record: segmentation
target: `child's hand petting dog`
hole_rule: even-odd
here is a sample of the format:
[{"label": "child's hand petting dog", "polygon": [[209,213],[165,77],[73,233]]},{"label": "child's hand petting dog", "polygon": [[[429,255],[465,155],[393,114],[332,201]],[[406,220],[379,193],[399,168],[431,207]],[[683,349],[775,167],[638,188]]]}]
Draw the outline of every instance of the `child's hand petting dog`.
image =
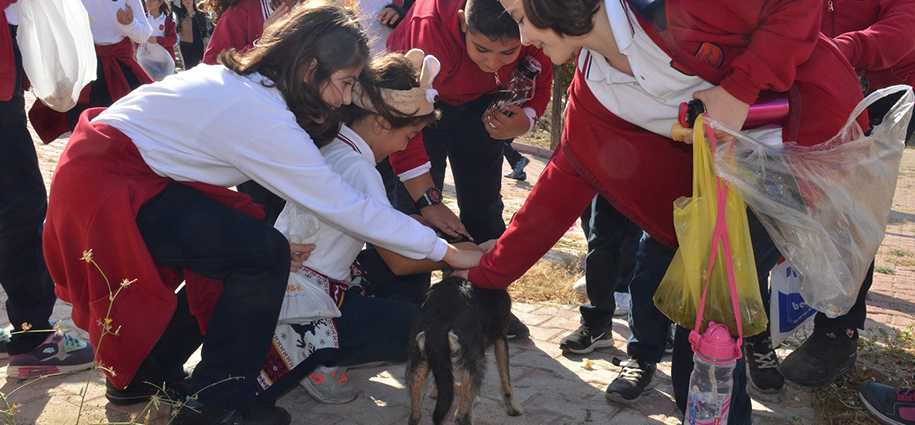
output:
[{"label": "child's hand petting dog", "polygon": [[304,261],[306,261],[316,246],[315,244],[302,244],[290,243],[291,259],[290,271],[298,271],[303,265]]},{"label": "child's hand petting dog", "polygon": [[443,260],[456,270],[472,268],[478,266],[483,253],[482,251],[478,250],[476,246],[472,249],[464,248],[460,248],[454,245],[449,244],[448,249]]}]

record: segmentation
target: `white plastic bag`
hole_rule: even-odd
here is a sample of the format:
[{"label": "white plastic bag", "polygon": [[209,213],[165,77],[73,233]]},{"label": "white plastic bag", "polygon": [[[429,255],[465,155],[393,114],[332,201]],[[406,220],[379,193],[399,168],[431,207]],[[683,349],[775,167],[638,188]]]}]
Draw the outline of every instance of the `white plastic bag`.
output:
[{"label": "white plastic bag", "polygon": [[[912,87],[901,85],[875,91],[858,105],[838,135],[820,145],[805,147],[791,143],[775,148],[731,131],[709,118],[706,124],[736,136],[735,141],[717,149],[716,171],[755,212],[784,257],[790,261],[797,275],[800,292],[811,307],[833,318],[846,313],[853,305],[865,275],[884,237],[905,142],[904,138],[913,104]],[[887,95],[904,90],[904,94],[879,125],[867,136],[854,119],[871,104]]]},{"label": "white plastic bag", "polygon": [[156,43],[144,42],[137,47],[137,60],[143,69],[156,81],[160,81],[169,75],[174,74],[175,70],[175,63],[168,51],[162,46]]},{"label": "white plastic bag", "polygon": [[24,70],[32,85],[36,96],[48,107],[59,112],[66,112],[75,106],[83,88],[92,81],[96,79],[97,67],[96,55],[87,12],[81,1],[67,0],[19,0],[20,22],[17,35],[17,40],[21,50]]},{"label": "white plastic bag", "polygon": [[302,271],[297,271],[290,274],[284,299],[279,317],[279,324],[300,324],[324,318],[340,317],[341,313],[332,298],[320,284],[309,279],[309,273]]},{"label": "white plastic bag", "polygon": [[[290,274],[285,296],[281,309],[279,323],[299,324],[321,318],[334,317],[339,317],[341,313],[323,285],[315,280],[310,272],[298,271]],[[320,228],[320,223],[316,217],[305,209],[298,206],[289,201],[277,219],[276,226],[292,243],[306,244],[315,242]]]},{"label": "white plastic bag", "polygon": [[789,263],[783,260],[772,269],[770,275],[770,331],[773,347],[777,347],[786,339],[795,332],[815,315],[816,311],[806,304],[799,290],[797,275]]}]

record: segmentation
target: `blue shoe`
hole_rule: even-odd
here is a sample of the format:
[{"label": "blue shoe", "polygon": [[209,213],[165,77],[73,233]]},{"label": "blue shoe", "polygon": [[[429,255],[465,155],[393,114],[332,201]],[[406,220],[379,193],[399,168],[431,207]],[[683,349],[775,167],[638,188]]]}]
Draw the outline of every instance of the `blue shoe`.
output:
[{"label": "blue shoe", "polygon": [[867,409],[884,424],[897,425],[915,425],[915,390],[907,388],[897,389],[871,381],[865,381],[860,385],[858,394]]}]

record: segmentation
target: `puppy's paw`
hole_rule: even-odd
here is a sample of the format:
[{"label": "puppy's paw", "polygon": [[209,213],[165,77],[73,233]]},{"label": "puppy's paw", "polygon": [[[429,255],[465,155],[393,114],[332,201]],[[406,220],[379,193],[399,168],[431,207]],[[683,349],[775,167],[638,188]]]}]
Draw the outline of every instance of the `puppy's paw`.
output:
[{"label": "puppy's paw", "polygon": [[511,400],[513,401],[506,406],[506,411],[508,416],[518,416],[522,415],[524,411],[520,404],[516,400]]}]

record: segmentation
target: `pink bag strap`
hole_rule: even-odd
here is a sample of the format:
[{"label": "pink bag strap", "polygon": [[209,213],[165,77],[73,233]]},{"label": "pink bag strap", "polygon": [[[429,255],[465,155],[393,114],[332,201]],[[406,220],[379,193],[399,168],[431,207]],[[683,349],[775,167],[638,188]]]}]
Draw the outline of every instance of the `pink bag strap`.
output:
[{"label": "pink bag strap", "polygon": [[[709,264],[706,277],[706,282],[699,304],[694,332],[698,341],[704,313],[706,298],[714,263],[717,256],[717,252],[720,244],[727,272],[732,304],[737,325],[738,337],[736,346],[741,348],[743,335],[742,320],[737,293],[736,280],[729,238],[729,232],[726,219],[726,212],[728,187],[727,182],[716,176],[717,196],[717,214],[715,227],[713,233]],[[703,123],[704,130],[708,137],[712,152],[714,154],[717,142],[712,129]],[[742,356],[741,350],[737,348],[737,359]],[[693,143],[707,143],[703,140],[694,140]],[[694,340],[691,335],[690,341]],[[694,350],[698,347],[693,346]]]}]

